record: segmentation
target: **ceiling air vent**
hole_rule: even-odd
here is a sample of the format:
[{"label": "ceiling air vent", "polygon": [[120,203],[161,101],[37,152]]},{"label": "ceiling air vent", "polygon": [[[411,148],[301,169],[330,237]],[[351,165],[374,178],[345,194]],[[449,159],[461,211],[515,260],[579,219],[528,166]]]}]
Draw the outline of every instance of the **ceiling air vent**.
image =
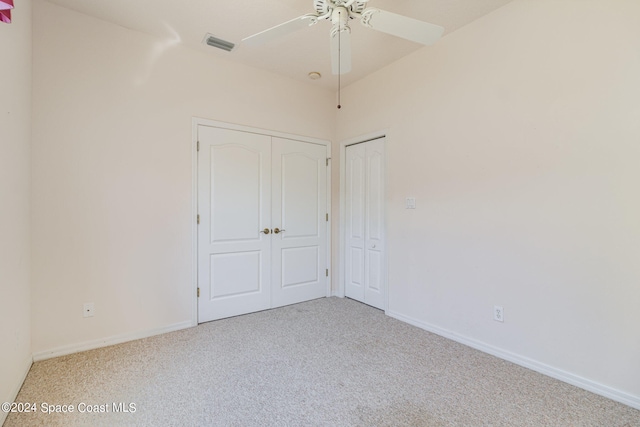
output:
[{"label": "ceiling air vent", "polygon": [[224,40],[218,38],[208,33],[205,37],[203,42],[210,46],[214,47],[230,52],[234,49],[235,45],[234,43]]}]

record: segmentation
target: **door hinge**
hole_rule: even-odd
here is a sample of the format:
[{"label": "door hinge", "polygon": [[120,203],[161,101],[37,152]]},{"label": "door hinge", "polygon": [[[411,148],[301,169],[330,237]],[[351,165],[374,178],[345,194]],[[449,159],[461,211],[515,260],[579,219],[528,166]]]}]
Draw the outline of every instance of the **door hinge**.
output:
[{"label": "door hinge", "polygon": [[326,213],[326,222],[330,221],[329,220],[329,215],[330,214]]},{"label": "door hinge", "polygon": [[200,289],[198,286],[197,291],[197,296],[199,299],[200,295]]},{"label": "door hinge", "polygon": [[326,276],[327,278],[329,274],[329,270],[327,269],[326,269]]},{"label": "door hinge", "polygon": [[197,151],[201,150],[200,149],[200,143],[201,142],[197,141]]},{"label": "door hinge", "polygon": [[200,222],[200,216],[198,213],[197,218],[197,223],[199,226]]},{"label": "door hinge", "polygon": [[326,158],[326,166],[329,166],[329,160],[332,158]]}]

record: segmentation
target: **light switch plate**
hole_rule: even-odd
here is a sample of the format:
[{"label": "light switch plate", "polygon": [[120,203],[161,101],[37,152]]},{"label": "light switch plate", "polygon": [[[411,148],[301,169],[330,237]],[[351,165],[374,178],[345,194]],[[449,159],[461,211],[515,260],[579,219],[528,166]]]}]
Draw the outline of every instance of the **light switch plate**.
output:
[{"label": "light switch plate", "polygon": [[406,199],[406,209],[415,209],[416,207],[416,199],[413,197],[409,197],[407,198]]}]

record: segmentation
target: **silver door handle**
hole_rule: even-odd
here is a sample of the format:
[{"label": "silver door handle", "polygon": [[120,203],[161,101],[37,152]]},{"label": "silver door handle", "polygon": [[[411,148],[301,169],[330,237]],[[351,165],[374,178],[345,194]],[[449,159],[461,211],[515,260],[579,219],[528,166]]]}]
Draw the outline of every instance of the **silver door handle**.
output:
[{"label": "silver door handle", "polygon": [[279,228],[276,228],[273,230],[274,234],[278,234],[285,231],[284,229],[280,230]]}]

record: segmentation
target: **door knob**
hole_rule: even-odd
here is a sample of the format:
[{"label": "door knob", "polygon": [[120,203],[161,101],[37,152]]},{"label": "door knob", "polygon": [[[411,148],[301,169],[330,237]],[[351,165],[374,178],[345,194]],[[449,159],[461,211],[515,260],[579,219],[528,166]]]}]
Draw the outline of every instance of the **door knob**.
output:
[{"label": "door knob", "polygon": [[265,228],[265,229],[260,231],[260,233],[264,233],[266,235],[270,234],[270,232],[271,232],[269,228]]},{"label": "door knob", "polygon": [[273,230],[274,234],[278,234],[285,231],[284,229],[280,230],[279,228],[276,228]]}]

